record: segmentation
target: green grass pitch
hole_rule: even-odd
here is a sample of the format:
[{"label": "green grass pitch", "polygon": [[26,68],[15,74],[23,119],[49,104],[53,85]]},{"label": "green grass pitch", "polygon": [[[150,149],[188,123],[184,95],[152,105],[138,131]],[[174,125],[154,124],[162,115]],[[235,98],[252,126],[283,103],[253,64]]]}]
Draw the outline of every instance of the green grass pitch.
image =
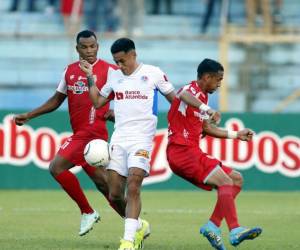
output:
[{"label": "green grass pitch", "polygon": [[[70,249],[99,250],[118,249],[119,240],[123,233],[123,220],[115,214],[100,194],[95,191],[86,192],[92,206],[100,212],[102,218],[100,223],[96,224],[93,230],[85,236],[79,238],[78,233],[80,217],[79,211],[73,202],[61,191],[9,191],[1,190],[0,195],[0,250],[28,250],[55,249],[65,250]],[[216,194],[211,192],[193,191],[166,191],[162,192],[144,191],[142,195],[143,201],[142,217],[146,219],[151,223],[152,233],[145,243],[145,250],[202,250],[211,249],[207,240],[199,234],[199,226],[206,222],[214,205]],[[252,226],[261,226],[264,230],[260,237],[252,241],[244,241],[237,249],[244,250],[281,250],[300,249],[299,233],[300,229],[300,199],[299,192],[282,193],[272,192],[242,192],[237,201],[238,212],[241,225]],[[223,236],[227,249],[236,249],[228,243],[228,230],[223,222]]]}]

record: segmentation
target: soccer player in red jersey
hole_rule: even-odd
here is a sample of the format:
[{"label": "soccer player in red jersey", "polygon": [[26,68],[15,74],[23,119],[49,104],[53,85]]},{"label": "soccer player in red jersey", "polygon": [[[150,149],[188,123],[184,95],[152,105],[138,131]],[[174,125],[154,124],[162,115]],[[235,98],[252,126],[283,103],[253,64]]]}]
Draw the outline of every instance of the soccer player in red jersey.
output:
[{"label": "soccer player in red jersey", "polygon": [[[84,147],[90,140],[99,138],[108,141],[108,132],[106,126],[106,119],[111,117],[108,104],[96,110],[89,98],[89,94],[86,75],[79,66],[79,60],[67,66],[57,89],[53,96],[38,108],[26,113],[15,115],[15,123],[20,126],[34,118],[57,109],[64,101],[67,97],[71,125],[73,133],[60,148],[55,157],[50,164],[49,170],[51,174],[72,199],[76,202],[82,214],[79,235],[82,236],[91,230],[94,223],[100,219],[99,215],[90,205],[80,186],[79,182],[75,175],[69,170],[76,165],[80,165],[93,181],[100,192],[108,199],[108,190],[107,177],[104,168],[98,168],[90,166],[85,162],[83,154]],[[85,30],[78,33],[76,40],[77,43],[76,48],[80,58],[89,62],[92,66],[94,80],[99,90],[105,83],[109,72],[115,70],[116,66],[110,64],[103,60],[97,59],[97,53],[99,47],[95,33],[91,31]],[[110,204],[121,216],[125,216],[125,208],[121,207],[117,204]]]},{"label": "soccer player in red jersey", "polygon": [[230,131],[218,128],[198,109],[193,107],[186,102],[187,92],[198,98],[199,102],[207,104],[208,100],[208,94],[215,92],[220,85],[223,78],[224,70],[222,64],[210,59],[205,59],[199,65],[197,71],[197,81],[194,81],[180,89],[172,104],[168,114],[169,132],[167,151],[167,158],[172,171],[179,176],[200,188],[207,190],[217,189],[217,202],[213,212],[208,222],[200,228],[200,233],[204,235],[215,249],[221,250],[225,249],[221,236],[220,225],[224,217],[230,231],[230,243],[235,246],[247,239],[254,239],[261,233],[262,229],[257,227],[251,229],[239,226],[239,224],[234,200],[241,190],[243,181],[242,177],[240,173],[230,168],[223,165],[220,161],[205,153],[200,149],[199,145],[201,134],[206,134],[213,137],[222,138],[238,139],[244,141],[248,141],[252,139],[253,133],[250,129],[245,129],[238,131]]}]

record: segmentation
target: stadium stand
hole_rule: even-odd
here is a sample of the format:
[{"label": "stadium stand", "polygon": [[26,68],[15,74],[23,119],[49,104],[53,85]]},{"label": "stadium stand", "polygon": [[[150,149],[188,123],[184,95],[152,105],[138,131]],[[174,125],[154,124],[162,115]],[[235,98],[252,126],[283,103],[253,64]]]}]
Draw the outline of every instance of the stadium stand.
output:
[{"label": "stadium stand", "polygon": [[[77,54],[74,50],[74,39],[70,40],[65,34],[62,18],[59,13],[58,5],[55,13],[51,15],[44,13],[45,1],[38,1],[37,12],[29,13],[22,11],[12,13],[8,11],[11,0],[2,0],[0,7],[0,76],[0,108],[33,108],[52,94],[59,80],[65,65],[76,59]],[[135,38],[138,48],[139,59],[144,62],[160,66],[167,74],[176,87],[180,86],[195,78],[195,72],[199,61],[206,57],[219,59],[219,35],[220,31],[219,18],[220,8],[218,7],[212,19],[208,34],[204,35],[200,34],[200,25],[202,16],[205,10],[204,2],[197,0],[184,1],[173,0],[173,15],[151,15],[147,13],[150,8],[149,1],[145,1],[145,11],[143,36]],[[276,104],[300,86],[300,76],[297,70],[299,63],[300,46],[292,43],[267,46],[261,45],[253,46],[238,43],[231,46],[228,58],[230,66],[230,71],[227,82],[230,94],[228,100],[229,111],[236,111],[240,112],[249,111],[271,111]],[[283,16],[283,23],[291,25],[299,23],[300,16],[297,12],[300,3],[292,0],[285,0],[282,9],[282,13],[290,13]],[[233,0],[230,7],[230,22],[236,25],[245,25],[245,7],[243,1]],[[109,47],[118,34],[100,34],[101,49],[99,54],[104,60],[112,61]],[[295,102],[294,105],[287,106],[285,111],[294,111],[300,108],[300,102]],[[218,109],[218,93],[212,97],[212,106]],[[167,103],[163,102],[159,104],[163,110],[168,108]],[[89,11],[89,0],[84,8]],[[81,28],[86,28],[85,22]]]}]

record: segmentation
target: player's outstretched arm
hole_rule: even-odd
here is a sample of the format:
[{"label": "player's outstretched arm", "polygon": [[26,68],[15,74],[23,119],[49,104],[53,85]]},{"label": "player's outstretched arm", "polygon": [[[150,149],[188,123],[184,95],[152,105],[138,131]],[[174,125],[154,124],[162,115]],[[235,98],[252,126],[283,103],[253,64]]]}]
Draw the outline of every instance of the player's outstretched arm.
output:
[{"label": "player's outstretched arm", "polygon": [[92,101],[95,108],[99,108],[103,106],[108,102],[109,102],[109,99],[104,97],[101,95],[100,94],[99,90],[95,84],[95,83],[92,70],[92,65],[90,64],[85,60],[80,59],[80,68],[81,68],[83,72],[85,72],[87,76],[89,92],[89,96]]},{"label": "player's outstretched arm", "polygon": [[250,129],[246,128],[244,129],[243,129],[237,132],[237,138],[240,140],[244,141],[248,141],[252,140],[254,133],[255,132]]},{"label": "player's outstretched arm", "polygon": [[37,108],[31,111],[26,113],[18,114],[14,115],[14,120],[16,124],[17,125],[21,126],[30,120],[41,115],[51,112],[55,110],[62,104],[66,97],[66,95],[57,91],[56,91],[54,95],[50,98],[43,104]]},{"label": "player's outstretched arm", "polygon": [[197,98],[191,94],[187,91],[186,90],[182,90],[179,94],[179,98],[186,104],[199,109],[200,111],[205,113],[206,115],[207,113],[207,117],[203,117],[207,120],[208,119],[210,120],[214,123],[219,124],[221,119],[221,114],[213,109],[207,105],[203,103]]},{"label": "player's outstretched arm", "polygon": [[207,135],[218,138],[238,139],[244,141],[250,141],[252,138],[254,134],[254,132],[248,128],[237,131],[226,130],[224,129],[219,128],[207,121],[206,120],[203,124],[203,132],[206,136]]}]

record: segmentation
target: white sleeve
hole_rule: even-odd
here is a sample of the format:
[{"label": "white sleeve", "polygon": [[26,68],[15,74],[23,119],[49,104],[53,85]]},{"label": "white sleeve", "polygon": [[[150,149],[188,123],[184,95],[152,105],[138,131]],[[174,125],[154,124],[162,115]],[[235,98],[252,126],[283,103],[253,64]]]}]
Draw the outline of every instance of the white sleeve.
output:
[{"label": "white sleeve", "polygon": [[102,87],[100,91],[99,91],[100,93],[103,97],[108,98],[111,92],[113,91],[109,82],[105,82],[107,83]]},{"label": "white sleeve", "polygon": [[56,90],[59,92],[64,94],[67,95],[67,85],[65,79],[65,74],[67,69],[64,70],[66,71],[64,71],[58,86]]},{"label": "white sleeve", "polygon": [[156,79],[155,85],[163,95],[166,95],[175,90],[175,88],[173,86],[168,80],[166,76],[163,71],[162,71],[158,68],[156,69],[158,69],[156,73],[157,74]]},{"label": "white sleeve", "polygon": [[99,91],[102,96],[106,98],[108,98],[111,93],[113,90],[111,84],[111,77],[113,69],[109,68],[107,75],[107,80],[105,84]]}]

